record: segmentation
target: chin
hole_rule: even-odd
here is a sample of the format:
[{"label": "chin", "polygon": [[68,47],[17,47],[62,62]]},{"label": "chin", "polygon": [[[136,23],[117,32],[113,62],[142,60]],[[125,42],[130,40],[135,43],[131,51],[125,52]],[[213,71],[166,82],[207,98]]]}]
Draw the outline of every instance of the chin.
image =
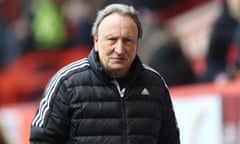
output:
[{"label": "chin", "polygon": [[110,69],[116,71],[116,70],[120,70],[125,69],[126,66],[121,66],[123,65],[119,66],[111,66]]}]

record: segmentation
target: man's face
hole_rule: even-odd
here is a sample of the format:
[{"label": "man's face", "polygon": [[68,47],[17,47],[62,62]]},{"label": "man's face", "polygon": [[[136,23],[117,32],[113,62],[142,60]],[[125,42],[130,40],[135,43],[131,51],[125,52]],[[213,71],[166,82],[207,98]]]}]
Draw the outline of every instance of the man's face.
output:
[{"label": "man's face", "polygon": [[98,31],[98,35],[94,37],[94,43],[95,49],[99,54],[100,61],[104,68],[108,73],[112,77],[118,78],[126,76],[136,55],[137,51],[138,43],[138,31],[136,23],[128,16],[123,16],[116,13],[113,13],[103,19],[99,26]]}]

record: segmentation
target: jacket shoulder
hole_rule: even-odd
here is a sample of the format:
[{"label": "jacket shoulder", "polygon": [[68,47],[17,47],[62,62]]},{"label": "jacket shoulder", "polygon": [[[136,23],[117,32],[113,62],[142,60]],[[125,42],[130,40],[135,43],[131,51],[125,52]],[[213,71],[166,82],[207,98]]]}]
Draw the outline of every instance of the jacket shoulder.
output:
[{"label": "jacket shoulder", "polygon": [[55,77],[64,77],[72,74],[73,73],[77,72],[78,71],[83,71],[89,68],[90,65],[87,58],[83,58],[83,59],[78,60],[71,63],[61,68],[55,75]]},{"label": "jacket shoulder", "polygon": [[83,59],[78,60],[71,63],[63,67],[55,73],[53,77],[50,80],[47,86],[48,87],[56,87],[56,86],[61,84],[61,83],[67,79],[68,79],[73,75],[82,71],[84,71],[88,69],[90,65],[87,58],[83,58]]},{"label": "jacket shoulder", "polygon": [[154,79],[160,81],[161,81],[161,84],[162,82],[167,89],[168,87],[166,82],[160,73],[156,70],[149,66],[145,64],[143,64],[143,66],[144,70],[148,72],[150,76],[151,75],[153,78]]}]

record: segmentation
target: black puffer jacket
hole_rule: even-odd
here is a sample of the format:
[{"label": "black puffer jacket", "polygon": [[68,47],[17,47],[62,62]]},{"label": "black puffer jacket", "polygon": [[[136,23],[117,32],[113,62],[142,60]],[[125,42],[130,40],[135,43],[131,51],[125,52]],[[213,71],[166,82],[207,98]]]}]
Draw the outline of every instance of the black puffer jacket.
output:
[{"label": "black puffer jacket", "polygon": [[161,77],[151,69],[142,65],[137,57],[127,78],[127,82],[123,82],[120,89],[119,82],[108,77],[101,68],[98,61],[96,52],[92,51],[89,57],[75,62],[61,69],[50,81],[44,93],[44,97],[41,102],[38,110],[33,120],[31,128],[30,140],[32,144],[37,143],[49,143],[58,144],[62,143],[79,144],[178,144],[180,143],[178,130],[172,104],[167,87]]}]

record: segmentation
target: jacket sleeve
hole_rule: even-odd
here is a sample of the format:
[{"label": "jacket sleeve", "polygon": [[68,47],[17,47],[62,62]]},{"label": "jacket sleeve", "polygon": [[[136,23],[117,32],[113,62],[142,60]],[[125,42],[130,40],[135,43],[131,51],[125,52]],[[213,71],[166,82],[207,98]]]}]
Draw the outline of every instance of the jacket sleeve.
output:
[{"label": "jacket sleeve", "polygon": [[45,144],[56,143],[60,144],[62,143],[66,143],[67,139],[68,139],[69,119],[69,114],[68,112],[69,110],[66,98],[67,93],[63,88],[61,83],[60,80],[53,79],[48,85],[45,90],[43,99],[41,101],[37,111],[32,121],[30,133],[30,143],[33,144],[40,144],[44,143]]},{"label": "jacket sleeve", "polygon": [[168,89],[166,88],[164,91],[164,110],[162,122],[162,126],[160,130],[159,137],[159,139],[158,144],[180,144],[180,138],[179,129],[178,127],[176,118],[174,110],[171,99],[169,93]]}]

